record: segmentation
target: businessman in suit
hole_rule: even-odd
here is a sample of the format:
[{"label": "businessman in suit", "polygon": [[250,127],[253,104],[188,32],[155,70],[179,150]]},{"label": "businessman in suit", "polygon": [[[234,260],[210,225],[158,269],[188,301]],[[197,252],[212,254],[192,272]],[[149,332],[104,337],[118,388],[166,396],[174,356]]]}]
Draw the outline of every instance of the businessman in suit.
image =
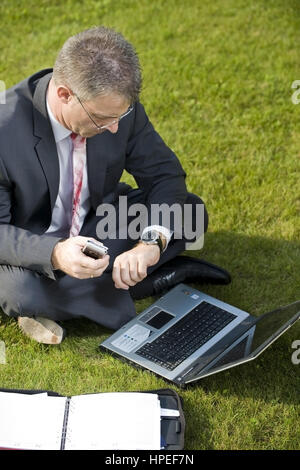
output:
[{"label": "businessman in suit", "polygon": [[[4,313],[17,318],[20,326],[25,333],[39,342],[57,344],[63,340],[64,332],[58,322],[74,318],[84,317],[115,330],[135,316],[134,299],[160,292],[158,288],[153,290],[153,286],[170,287],[178,281],[178,273],[186,275],[189,265],[174,267],[160,276],[159,268],[164,267],[185,249],[185,239],[173,240],[174,225],[171,221],[169,226],[147,224],[141,233],[140,240],[109,238],[101,240],[109,249],[108,254],[100,259],[92,259],[81,252],[88,238],[97,241],[97,225],[101,219],[96,211],[103,203],[110,203],[118,210],[118,198],[122,195],[127,197],[128,205],[142,203],[149,207],[154,204],[192,204],[194,208],[203,201],[186,190],[185,180],[186,174],[174,153],[168,148],[152,126],[139,99],[141,76],[139,61],[134,49],[119,33],[105,27],[96,27],[78,34],[68,39],[59,53],[53,69],[46,69],[32,75],[6,92],[6,102],[0,106],[0,303]],[[212,265],[196,265],[199,275],[217,282],[229,282],[225,274]],[[124,168],[134,176],[139,189],[134,189],[120,180]],[[204,232],[207,228],[207,213],[205,209]]]}]

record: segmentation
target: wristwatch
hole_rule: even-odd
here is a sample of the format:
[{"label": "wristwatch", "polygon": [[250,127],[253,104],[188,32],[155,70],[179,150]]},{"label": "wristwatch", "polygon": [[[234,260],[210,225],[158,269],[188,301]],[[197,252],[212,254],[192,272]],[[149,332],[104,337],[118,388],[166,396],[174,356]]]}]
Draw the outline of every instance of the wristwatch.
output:
[{"label": "wristwatch", "polygon": [[141,237],[140,242],[144,243],[145,244],[154,245],[154,244],[158,245],[160,250],[160,255],[163,251],[163,243],[161,238],[160,233],[155,230],[150,230],[147,232]]}]

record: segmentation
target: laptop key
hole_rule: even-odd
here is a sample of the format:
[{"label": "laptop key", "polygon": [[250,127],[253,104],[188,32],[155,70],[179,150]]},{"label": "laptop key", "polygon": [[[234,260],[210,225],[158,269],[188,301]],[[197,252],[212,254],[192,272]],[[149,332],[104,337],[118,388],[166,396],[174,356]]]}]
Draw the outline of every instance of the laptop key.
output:
[{"label": "laptop key", "polygon": [[194,352],[213,337],[235,318],[234,315],[206,302],[203,302],[173,325],[160,336],[150,343],[146,343],[136,351],[136,354],[157,364],[170,370],[174,369]]}]

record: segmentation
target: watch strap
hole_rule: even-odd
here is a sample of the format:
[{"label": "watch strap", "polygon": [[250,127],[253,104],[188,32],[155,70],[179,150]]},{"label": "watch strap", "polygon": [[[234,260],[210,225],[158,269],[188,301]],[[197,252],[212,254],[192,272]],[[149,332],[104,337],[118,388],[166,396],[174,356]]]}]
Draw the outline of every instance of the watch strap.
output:
[{"label": "watch strap", "polygon": [[159,231],[158,233],[158,237],[154,240],[149,241],[142,238],[140,239],[140,243],[141,242],[148,245],[158,245],[160,250],[160,254],[164,251],[162,238],[161,237]]}]

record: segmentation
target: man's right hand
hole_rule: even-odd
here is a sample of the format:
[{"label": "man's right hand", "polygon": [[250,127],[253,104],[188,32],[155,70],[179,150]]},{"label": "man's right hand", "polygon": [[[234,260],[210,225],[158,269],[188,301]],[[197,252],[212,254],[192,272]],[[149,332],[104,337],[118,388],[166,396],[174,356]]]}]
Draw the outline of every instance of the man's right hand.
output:
[{"label": "man's right hand", "polygon": [[87,241],[88,240],[93,240],[99,243],[99,241],[89,237],[76,236],[57,243],[53,249],[51,261],[54,269],[58,269],[75,278],[82,279],[101,276],[109,264],[110,255],[106,255],[99,259],[94,259],[82,253],[82,249]]}]

